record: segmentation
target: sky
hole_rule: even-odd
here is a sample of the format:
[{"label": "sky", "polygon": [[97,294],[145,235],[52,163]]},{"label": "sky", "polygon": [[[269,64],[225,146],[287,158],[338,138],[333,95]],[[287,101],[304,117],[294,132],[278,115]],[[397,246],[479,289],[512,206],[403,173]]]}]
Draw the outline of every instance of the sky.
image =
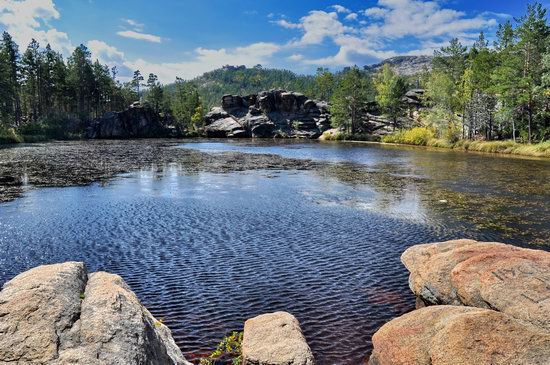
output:
[{"label": "sky", "polygon": [[[337,70],[347,66],[373,64],[390,57],[401,55],[429,55],[455,37],[470,46],[483,30],[491,39],[499,23],[524,15],[528,2],[524,0],[257,0],[0,0],[0,31],[9,31],[23,51],[33,37],[43,46],[49,43],[66,57],[80,44],[86,45],[92,53],[92,58],[110,66],[117,65],[121,79],[129,77],[137,68],[144,74],[155,73],[164,84],[174,81],[176,77],[189,79],[227,64],[289,69],[298,73],[313,73],[319,66]],[[550,0],[544,0],[542,5],[549,7]]]}]

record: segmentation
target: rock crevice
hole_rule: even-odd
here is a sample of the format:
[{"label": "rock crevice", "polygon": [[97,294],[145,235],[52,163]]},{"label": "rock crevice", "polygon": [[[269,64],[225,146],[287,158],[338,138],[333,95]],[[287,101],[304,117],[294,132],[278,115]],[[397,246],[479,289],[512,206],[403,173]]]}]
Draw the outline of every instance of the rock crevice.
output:
[{"label": "rock crevice", "polygon": [[410,287],[418,299],[419,309],[391,321],[382,327],[373,337],[374,351],[369,360],[369,365],[449,365],[453,364],[474,365],[503,365],[507,364],[536,365],[550,364],[550,252],[526,249],[494,242],[479,242],[471,240],[457,240],[447,242],[414,246],[403,252],[402,261],[410,272]]},{"label": "rock crevice", "polygon": [[227,95],[223,96],[221,106],[212,109],[204,118],[204,133],[209,137],[244,137],[267,138],[279,137],[300,138],[316,138],[330,128],[330,115],[327,103],[308,99],[304,94],[282,90],[271,90],[245,96]]},{"label": "rock crevice", "polygon": [[0,294],[0,363],[41,364],[162,364],[189,365],[172,338],[168,328],[154,318],[119,276],[100,272],[88,275],[85,265],[79,261],[60,264],[41,266],[20,274],[5,284]]}]

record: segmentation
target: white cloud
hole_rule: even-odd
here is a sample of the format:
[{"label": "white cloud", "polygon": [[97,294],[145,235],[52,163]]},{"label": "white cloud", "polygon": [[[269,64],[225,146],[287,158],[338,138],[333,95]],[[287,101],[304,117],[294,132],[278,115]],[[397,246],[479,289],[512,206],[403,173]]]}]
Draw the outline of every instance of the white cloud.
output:
[{"label": "white cloud", "polygon": [[443,8],[435,1],[407,0],[378,0],[378,6],[365,10],[364,15],[371,17],[373,23],[363,30],[365,35],[383,37],[394,39],[409,36],[426,39],[434,37],[449,36],[460,36],[472,31],[492,27],[497,24],[496,20],[483,15],[467,18],[465,13],[453,9]]},{"label": "white cloud", "polygon": [[351,11],[345,7],[341,5],[332,5],[330,8],[334,9],[337,13],[341,13],[346,14],[351,13]]},{"label": "white cloud", "polygon": [[292,23],[284,19],[279,19],[281,20],[271,21],[271,23],[276,24],[284,28],[289,29],[300,29],[302,28],[302,24]]},{"label": "white cloud", "polygon": [[141,31],[143,30],[145,26],[144,24],[132,19],[122,19],[123,23],[124,22],[135,30],[137,31]]},{"label": "white cloud", "polygon": [[92,54],[93,59],[98,59],[102,64],[106,64],[110,66],[121,65],[125,63],[125,57],[124,53],[111,46],[104,42],[99,40],[92,40],[87,43],[87,47]]},{"label": "white cloud", "polygon": [[145,33],[138,32],[131,30],[127,30],[123,31],[120,31],[116,34],[122,37],[151,42],[156,43],[161,43],[163,39],[159,36]]},{"label": "white cloud", "polygon": [[343,34],[347,31],[351,31],[351,28],[345,27],[339,20],[336,12],[332,12],[328,13],[324,11],[311,11],[308,15],[300,19],[300,26],[304,33],[300,41],[293,43],[297,46],[301,46],[321,44],[326,38],[332,38]]},{"label": "white cloud", "polygon": [[141,58],[134,60],[130,60],[125,57],[124,53],[102,41],[95,40],[87,43],[93,57],[99,59],[101,63],[111,66],[117,66],[121,72],[120,76],[125,82],[131,75],[133,70],[139,70],[146,75],[150,73],[156,74],[161,82],[166,83],[172,82],[178,77],[189,79],[227,64],[239,65],[243,64],[251,67],[257,64],[269,64],[271,57],[282,48],[281,46],[271,43],[265,43],[261,42],[242,47],[237,47],[233,49],[215,49],[197,48],[189,60],[178,62],[164,62],[159,63],[151,62]]},{"label": "white cloud", "polygon": [[293,61],[302,61],[304,58],[304,56],[300,54],[293,54],[287,58],[290,60]]},{"label": "white cloud", "polygon": [[0,24],[4,26],[5,30],[9,32],[17,43],[22,47],[26,47],[34,37],[43,47],[49,43],[53,48],[66,54],[72,51],[73,47],[67,34],[49,25],[50,21],[60,19],[60,14],[52,0],[0,0]]},{"label": "white cloud", "polygon": [[358,14],[356,13],[351,13],[349,14],[344,18],[349,21],[354,21],[358,19]]}]

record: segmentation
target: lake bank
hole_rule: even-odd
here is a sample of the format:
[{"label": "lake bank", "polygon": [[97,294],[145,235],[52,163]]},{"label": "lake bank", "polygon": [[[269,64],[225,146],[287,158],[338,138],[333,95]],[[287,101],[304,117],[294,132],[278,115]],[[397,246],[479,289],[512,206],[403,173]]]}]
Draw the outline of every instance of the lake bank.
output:
[{"label": "lake bank", "polygon": [[86,261],[91,271],[106,271],[121,275],[156,318],[164,318],[186,358],[192,362],[206,355],[230,332],[241,329],[245,319],[276,310],[287,310],[299,318],[318,363],[359,363],[372,348],[367,339],[384,323],[414,308],[414,297],[407,287],[407,272],[399,261],[400,254],[414,244],[464,237],[533,246],[549,240],[550,169],[547,161],[502,158],[476,154],[446,153],[399,147],[385,148],[378,145],[328,144],[311,141],[265,140],[193,140],[80,141],[30,144],[0,150],[0,176],[12,179],[0,182],[0,189],[15,192],[10,201],[0,204],[0,283],[36,265],[67,261]]},{"label": "lake bank", "polygon": [[[501,147],[499,145],[499,141],[489,141],[491,142],[479,141],[467,146],[463,145],[450,145],[446,146],[443,144],[438,145],[435,143],[431,145],[418,145],[403,143],[398,143],[374,141],[352,140],[340,140],[338,141],[323,141],[326,142],[360,144],[368,144],[384,146],[391,146],[405,148],[410,148],[429,151],[433,151],[446,152],[451,151],[473,153],[483,155],[492,155],[502,157],[523,158],[547,160],[550,158],[550,142],[546,142],[539,144],[530,145],[515,143],[516,148],[510,148],[507,144]],[[537,150],[537,145],[541,145],[542,152]]]}]

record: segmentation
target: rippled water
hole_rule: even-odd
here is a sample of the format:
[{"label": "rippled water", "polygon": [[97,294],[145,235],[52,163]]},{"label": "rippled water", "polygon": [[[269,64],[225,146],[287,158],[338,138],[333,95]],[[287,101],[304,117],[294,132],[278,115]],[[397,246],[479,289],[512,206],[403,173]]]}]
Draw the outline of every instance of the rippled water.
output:
[{"label": "rippled water", "polygon": [[[162,317],[190,361],[209,353],[228,332],[242,329],[243,321],[258,314],[280,310],[290,311],[299,319],[319,364],[360,364],[371,348],[370,337],[383,323],[414,308],[414,299],[407,287],[407,274],[399,259],[403,250],[413,244],[463,237],[507,242],[521,245],[540,244],[550,241],[550,163],[546,161],[506,158],[453,152],[432,152],[418,149],[386,148],[373,145],[205,141],[166,146],[166,155],[186,152],[180,159],[130,168],[130,172],[86,186],[32,189],[32,184],[23,184],[23,196],[0,205],[0,283],[22,271],[40,264],[70,260],[84,260],[91,270],[105,270],[121,274],[156,317]],[[306,165],[291,164],[282,171],[268,164],[263,169],[227,169],[212,160],[243,161],[240,153],[277,155],[284,158],[316,160]],[[0,149],[0,166],[18,158]],[[55,151],[66,144],[45,145]],[[144,149],[154,142],[142,141]]]}]

